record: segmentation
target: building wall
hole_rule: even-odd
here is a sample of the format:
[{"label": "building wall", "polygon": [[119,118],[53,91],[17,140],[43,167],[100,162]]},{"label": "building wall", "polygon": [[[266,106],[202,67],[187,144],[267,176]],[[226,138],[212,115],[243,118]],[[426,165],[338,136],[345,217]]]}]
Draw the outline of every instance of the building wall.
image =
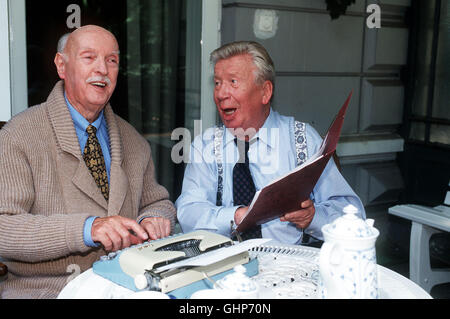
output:
[{"label": "building wall", "polygon": [[[273,108],[283,114],[293,116],[297,119],[312,124],[321,134],[325,134],[335,115],[349,93],[353,90],[353,97],[346,117],[337,151],[344,176],[359,195],[366,206],[396,202],[404,185],[396,161],[397,154],[403,150],[403,139],[396,133],[403,119],[404,97],[404,84],[401,78],[401,72],[407,62],[408,38],[408,28],[405,22],[406,13],[410,4],[410,0],[358,0],[347,8],[347,13],[332,21],[327,8],[325,0],[223,0],[221,37],[223,43],[239,40],[251,40],[258,41],[267,48],[273,59],[277,70],[276,88]],[[366,10],[369,4],[378,4],[381,9],[381,28],[367,28],[367,19],[370,14]]]}]

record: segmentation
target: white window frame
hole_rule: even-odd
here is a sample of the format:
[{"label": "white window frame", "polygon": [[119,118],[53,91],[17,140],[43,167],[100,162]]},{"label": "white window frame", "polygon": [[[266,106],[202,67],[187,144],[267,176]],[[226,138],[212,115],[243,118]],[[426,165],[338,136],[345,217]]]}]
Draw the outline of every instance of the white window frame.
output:
[{"label": "white window frame", "polygon": [[10,119],[11,115],[11,94],[10,71],[9,37],[8,4],[8,0],[0,0],[0,69],[3,72],[0,72],[0,95],[2,102],[0,105],[0,121],[6,122]]},{"label": "white window frame", "polygon": [[211,52],[219,47],[221,43],[221,30],[222,8],[222,0],[203,0],[202,17],[202,55],[201,66],[202,70],[201,85],[201,108],[200,112],[203,128],[209,128],[217,124],[217,116],[216,107],[213,98],[214,83],[213,82],[213,68],[210,62],[210,56]]},{"label": "white window frame", "polygon": [[3,103],[0,106],[0,121],[6,122],[13,116],[28,108],[27,62],[26,33],[25,0],[0,0],[0,69],[7,71],[0,74],[0,94]]}]

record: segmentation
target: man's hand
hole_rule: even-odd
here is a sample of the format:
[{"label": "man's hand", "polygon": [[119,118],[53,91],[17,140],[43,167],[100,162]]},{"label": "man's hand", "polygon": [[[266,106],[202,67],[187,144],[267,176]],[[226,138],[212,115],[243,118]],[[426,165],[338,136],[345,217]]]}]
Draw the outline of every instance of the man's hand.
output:
[{"label": "man's hand", "polygon": [[91,233],[93,242],[101,243],[106,251],[116,251],[134,245],[139,244],[148,239],[148,234],[137,222],[131,219],[119,216],[112,216],[110,217],[96,218],[93,223]]},{"label": "man's hand", "polygon": [[241,222],[243,218],[247,212],[249,207],[247,206],[245,207],[241,207],[236,210],[234,217],[234,221],[236,225],[239,225]]},{"label": "man's hand", "polygon": [[280,221],[285,222],[291,222],[295,224],[299,228],[305,229],[309,226],[312,221],[315,214],[315,208],[313,200],[306,200],[300,204],[301,209],[300,210],[285,214],[284,216],[280,218]]},{"label": "man's hand", "polygon": [[[285,214],[285,215],[280,218],[280,221],[285,222],[291,222],[297,225],[297,227],[304,229],[308,227],[312,221],[315,213],[315,208],[313,200],[306,200],[300,204],[301,209],[300,210]],[[247,212],[249,207],[241,207],[236,210],[234,217],[235,224],[239,225]]]},{"label": "man's hand", "polygon": [[145,230],[148,234],[151,240],[154,240],[166,237],[170,235],[171,229],[171,224],[170,220],[165,218],[159,217],[150,217],[143,219],[140,224]]}]

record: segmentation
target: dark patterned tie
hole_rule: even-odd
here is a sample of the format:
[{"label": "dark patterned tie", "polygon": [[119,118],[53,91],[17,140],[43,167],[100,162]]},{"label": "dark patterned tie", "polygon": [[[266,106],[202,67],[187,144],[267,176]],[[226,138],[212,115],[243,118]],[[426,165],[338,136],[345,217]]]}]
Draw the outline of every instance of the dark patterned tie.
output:
[{"label": "dark patterned tie", "polygon": [[[234,205],[236,206],[240,205],[249,206],[256,192],[256,190],[250,171],[249,166],[248,151],[250,146],[250,142],[238,140],[235,137],[235,144],[237,145],[239,152],[239,161],[235,165],[233,169],[233,195]],[[254,226],[255,227],[245,231],[241,234],[242,241],[243,240],[262,237],[261,230],[261,225]],[[252,143],[257,140],[253,140]]]},{"label": "dark patterned tie", "polygon": [[97,185],[100,189],[106,201],[108,201],[109,197],[109,188],[108,179],[105,162],[100,144],[96,136],[97,129],[93,126],[89,125],[86,130],[88,134],[88,138],[84,150],[83,158],[95,181]]}]

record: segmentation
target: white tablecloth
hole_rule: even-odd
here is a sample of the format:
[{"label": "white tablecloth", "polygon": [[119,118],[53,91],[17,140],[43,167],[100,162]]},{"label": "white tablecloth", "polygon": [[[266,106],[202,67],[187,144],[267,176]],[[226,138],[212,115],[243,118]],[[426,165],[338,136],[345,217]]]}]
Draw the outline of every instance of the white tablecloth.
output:
[{"label": "white tablecloth", "polygon": [[[117,299],[132,298],[137,295],[135,292],[120,286],[94,273],[92,269],[89,270],[72,279],[61,292],[58,298],[63,299]],[[431,297],[426,291],[412,281],[397,273],[382,266],[378,265],[378,273],[379,299],[430,299]],[[302,260],[311,265],[315,265],[318,259],[319,249],[299,246],[288,246],[284,245],[280,248],[276,246],[272,246],[268,245],[270,254],[285,258],[290,258],[298,260]],[[260,298],[269,299],[284,298],[276,289],[266,289],[260,294]],[[281,258],[268,258],[272,261],[264,266],[270,269],[276,268],[276,261],[281,262]],[[251,252],[254,254],[264,254],[268,252],[265,248],[263,251]],[[289,281],[284,288],[289,287]]]},{"label": "white tablecloth", "polygon": [[[66,287],[59,293],[58,299],[117,299],[132,298],[135,292],[120,286],[96,274],[90,269],[68,283]],[[399,274],[379,265],[379,295],[380,299],[431,299],[431,296],[427,293],[419,286],[410,280]]]}]

